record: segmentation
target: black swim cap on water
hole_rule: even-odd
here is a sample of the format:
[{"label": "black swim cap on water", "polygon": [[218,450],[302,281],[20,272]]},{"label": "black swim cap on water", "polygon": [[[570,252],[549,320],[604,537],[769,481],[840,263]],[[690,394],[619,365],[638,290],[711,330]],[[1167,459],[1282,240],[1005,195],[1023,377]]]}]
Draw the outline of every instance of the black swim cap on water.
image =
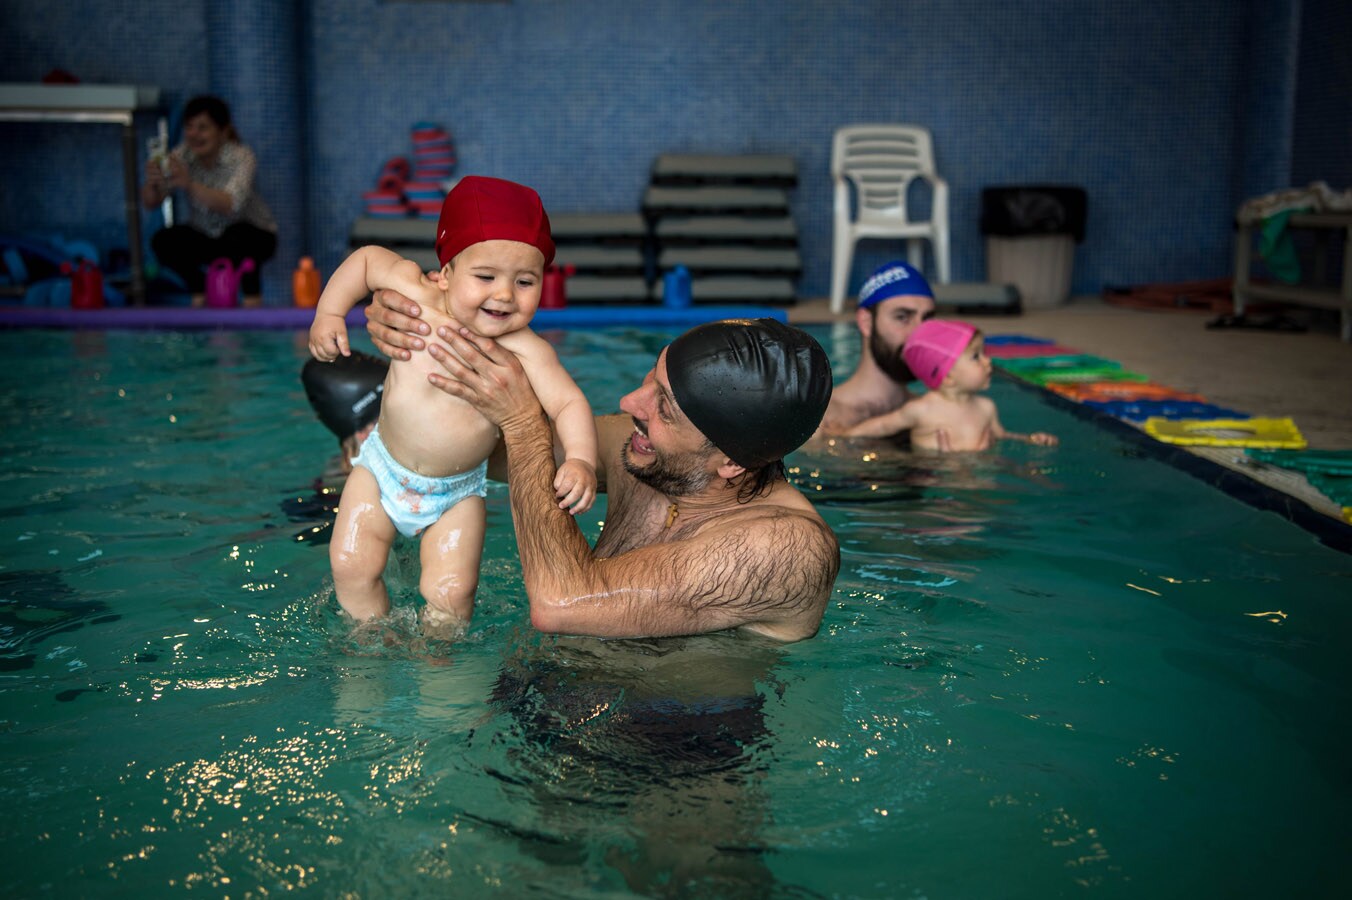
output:
[{"label": "black swim cap on water", "polygon": [[310,404],[323,424],[341,440],[353,435],[378,418],[385,377],[388,370],[388,362],[380,358],[354,350],[350,356],[337,358],[334,362],[326,363],[311,359],[303,367],[301,378]]},{"label": "black swim cap on water", "polygon": [[723,452],[739,465],[751,471],[785,456],[803,444],[817,429],[828,405],[832,390],[831,366],[824,349],[807,333],[770,318],[734,319],[697,326],[676,339],[667,348],[667,373],[673,395],[685,415]]}]

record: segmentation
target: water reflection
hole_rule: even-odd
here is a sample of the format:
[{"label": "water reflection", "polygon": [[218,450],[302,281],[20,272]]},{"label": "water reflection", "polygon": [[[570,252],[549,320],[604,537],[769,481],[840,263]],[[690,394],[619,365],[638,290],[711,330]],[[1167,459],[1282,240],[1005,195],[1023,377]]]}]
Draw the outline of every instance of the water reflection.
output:
[{"label": "water reflection", "polygon": [[505,660],[491,695],[491,705],[506,721],[517,746],[507,755],[511,768],[493,774],[513,785],[539,813],[542,827],[526,831],[494,809],[481,820],[517,837],[523,850],[551,863],[591,856],[622,878],[625,887],[645,896],[701,894],[758,897],[782,893],[769,868],[761,835],[767,823],[768,803],[761,779],[773,759],[773,736],[765,724],[765,704],[782,688],[772,680],[780,650],[757,639],[718,635],[657,641],[604,641],[567,637],[524,648]]}]

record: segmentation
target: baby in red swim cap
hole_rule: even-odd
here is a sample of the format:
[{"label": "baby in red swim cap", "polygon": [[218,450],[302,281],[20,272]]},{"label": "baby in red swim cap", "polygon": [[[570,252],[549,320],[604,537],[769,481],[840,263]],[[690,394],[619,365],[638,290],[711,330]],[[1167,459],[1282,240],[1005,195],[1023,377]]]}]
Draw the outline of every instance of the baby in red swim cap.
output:
[{"label": "baby in red swim cap", "polygon": [[[544,271],[555,255],[549,221],[538,194],[526,186],[499,179],[471,176],[460,179],[444,200],[435,243],[442,270],[424,275],[418,264],[382,247],[368,246],[355,251],[334,272],[319,299],[308,343],[313,357],[325,362],[350,354],[345,316],[359,301],[378,289],[391,289],[417,302],[433,333],[443,324],[489,337],[518,357],[563,446],[565,457],[553,481],[560,507],[577,514],[591,507],[596,495],[597,440],[592,412],[582,392],[562,366],[551,346],[528,327],[540,303]],[[377,427],[362,445],[342,494],[329,551],[339,605],[357,621],[385,616],[390,606],[382,575],[396,534],[419,536],[423,544],[420,590],[427,602],[424,624],[462,626],[471,617],[486,526],[484,500],[487,459],[498,443],[498,430],[469,404],[434,387],[426,376],[445,371],[425,350],[389,365]]]},{"label": "baby in red swim cap", "polygon": [[912,448],[945,451],[976,451],[988,449],[996,440],[1009,439],[1050,446],[1059,443],[1055,436],[1041,431],[1025,435],[1006,431],[1000,422],[994,401],[978,393],[989,387],[992,365],[984,350],[984,336],[971,324],[949,320],[929,320],[919,325],[906,340],[901,356],[909,369],[928,387],[928,392],[891,411],[859,423],[844,433],[849,436],[886,437],[909,431]]}]

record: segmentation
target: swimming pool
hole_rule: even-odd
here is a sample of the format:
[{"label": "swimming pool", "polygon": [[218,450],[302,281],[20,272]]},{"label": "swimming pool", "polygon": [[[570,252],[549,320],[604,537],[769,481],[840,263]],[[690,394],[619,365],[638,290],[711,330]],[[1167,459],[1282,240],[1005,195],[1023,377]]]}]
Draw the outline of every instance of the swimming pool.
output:
[{"label": "swimming pool", "polygon": [[[307,888],[321,896],[584,896],[964,897],[1337,895],[1349,889],[1346,822],[1351,560],[1278,517],[1245,505],[1003,380],[992,387],[1007,427],[1057,432],[1059,449],[1013,445],[977,458],[924,459],[875,445],[790,460],[842,541],[842,572],[818,638],[784,648],[728,634],[676,641],[603,641],[535,635],[523,599],[504,487],[489,492],[490,537],[475,624],[461,643],[428,645],[413,626],[417,555],[406,545],[391,564],[396,613],[384,635],[358,641],[335,613],[313,484],[335,444],[309,412],[298,382],[304,339],[282,332],[154,333],[0,331],[0,442],[6,462],[0,556],[1,891],[7,896],[266,896]],[[672,333],[618,329],[559,333],[557,349],[599,410],[613,410]],[[852,369],[856,340],[816,329],[842,375]],[[605,512],[601,503],[582,522],[593,537]]]}]

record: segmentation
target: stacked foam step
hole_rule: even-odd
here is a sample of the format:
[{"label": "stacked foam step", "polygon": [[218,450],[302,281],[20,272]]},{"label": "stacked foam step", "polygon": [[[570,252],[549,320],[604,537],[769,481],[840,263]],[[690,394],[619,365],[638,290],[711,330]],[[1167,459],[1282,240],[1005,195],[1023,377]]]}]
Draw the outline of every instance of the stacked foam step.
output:
[{"label": "stacked foam step", "polygon": [[450,177],[455,161],[453,145],[449,134],[441,127],[429,122],[419,122],[413,126],[411,135],[414,148],[413,174],[411,180],[405,184],[404,192],[413,214],[420,218],[435,220],[439,218],[441,208],[446,192],[446,183]]},{"label": "stacked foam step", "polygon": [[439,125],[427,122],[419,122],[414,125],[412,131],[412,139],[414,150],[414,179],[418,181],[443,183],[449,179],[456,161],[453,142],[449,133]]},{"label": "stacked foam step", "polygon": [[792,157],[772,154],[718,155],[665,154],[656,159],[641,206],[653,232],[655,295],[660,300],[664,275],[681,265],[690,272],[692,299],[698,303],[747,303],[792,304],[796,297],[795,283],[802,269],[797,244],[797,229],[792,216],[787,192],[797,184],[796,164]]},{"label": "stacked foam step", "polygon": [[404,192],[404,188],[410,176],[411,168],[409,161],[403,157],[396,157],[387,161],[383,166],[374,189],[363,193],[364,213],[369,217],[387,219],[405,218],[411,213]]},{"label": "stacked foam step", "polygon": [[352,249],[372,244],[384,247],[418,263],[425,272],[441,268],[435,253],[436,219],[402,217],[398,218],[385,218],[368,215],[355,220],[349,232],[349,245]]},{"label": "stacked foam step", "polygon": [[370,218],[397,219],[412,216],[434,220],[438,218],[455,160],[452,137],[441,127],[431,123],[419,122],[412,127],[413,160],[403,156],[395,157],[386,162],[377,178],[376,189],[362,193],[365,215]]},{"label": "stacked foam step", "polygon": [[[556,246],[556,265],[573,267],[575,273],[566,281],[568,303],[645,303],[650,299],[648,284],[645,278],[645,248],[647,229],[642,217],[634,213],[564,213],[551,215],[551,227]],[[365,217],[355,220],[349,232],[349,246],[354,248],[369,244],[383,246],[417,262],[424,270],[440,268],[435,252],[436,219]]]},{"label": "stacked foam step", "polygon": [[649,285],[645,275],[645,260],[647,229],[643,218],[635,213],[556,213],[550,215],[552,235],[556,246],[556,265],[571,266],[575,272],[565,282],[568,304],[643,303],[650,299]]}]

